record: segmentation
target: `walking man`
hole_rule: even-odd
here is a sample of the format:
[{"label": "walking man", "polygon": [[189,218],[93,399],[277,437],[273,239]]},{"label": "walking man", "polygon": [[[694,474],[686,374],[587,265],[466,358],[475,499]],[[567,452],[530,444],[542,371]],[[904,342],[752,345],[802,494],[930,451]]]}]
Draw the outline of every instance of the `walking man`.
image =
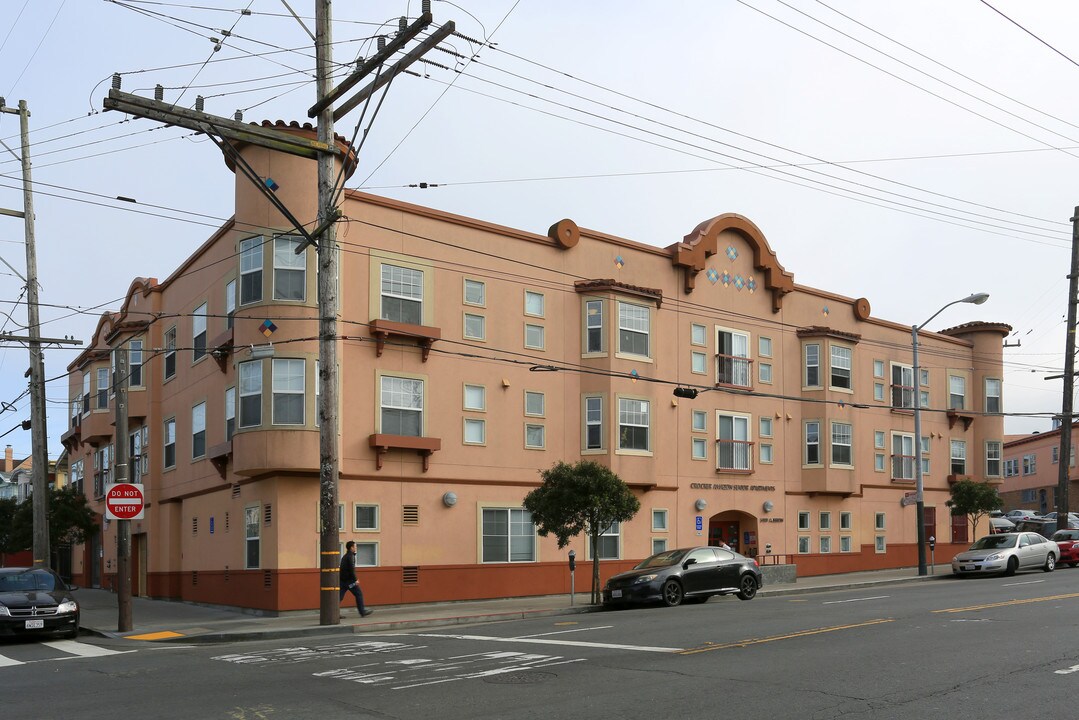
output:
[{"label": "walking man", "polygon": [[350,592],[354,595],[360,617],[366,617],[374,612],[365,608],[362,591],[358,582],[355,571],[356,553],[357,553],[355,541],[347,541],[346,546],[346,552],[341,560],[340,569],[340,595],[339,600],[343,600],[346,594]]}]

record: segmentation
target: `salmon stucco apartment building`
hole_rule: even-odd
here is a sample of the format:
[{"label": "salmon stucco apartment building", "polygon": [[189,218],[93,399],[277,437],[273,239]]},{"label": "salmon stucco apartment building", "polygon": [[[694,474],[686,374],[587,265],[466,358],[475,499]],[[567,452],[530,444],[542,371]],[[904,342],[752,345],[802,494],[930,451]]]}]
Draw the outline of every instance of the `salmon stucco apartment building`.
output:
[{"label": "salmon stucco apartment building", "polygon": [[[1045,513],[1057,511],[1060,471],[1060,451],[1061,435],[1058,427],[1051,432],[1005,437],[1003,470],[1004,480],[999,492],[1005,509],[1024,509]],[[1079,510],[1079,477],[1076,473],[1075,445],[1079,437],[1079,422],[1071,425],[1070,461],[1068,467],[1068,497],[1069,511]]]},{"label": "salmon stucco apartment building", "polygon": [[[908,325],[872,317],[869,301],[798,285],[756,225],[738,214],[713,216],[661,248],[556,221],[547,234],[523,231],[359,192],[345,192],[339,226],[340,540],[357,540],[365,593],[371,605],[568,592],[567,553],[538,535],[521,501],[554,462],[587,459],[609,465],[639,496],[642,510],[633,520],[607,529],[599,545],[604,578],[659,550],[723,540],[744,553],[796,564],[801,575],[916,565],[914,396],[922,403],[926,530],[944,547],[968,542],[965,518],[952,519],[945,505],[950,481],[964,476],[1000,482],[1002,453],[1002,340],[1010,327],[981,321],[921,336],[922,371],[914,376]],[[319,606],[316,250],[293,253],[301,241],[250,181],[237,176],[234,215],[165,280],[135,279],[120,310],[104,314],[87,348],[70,366],[71,420],[64,437],[72,469],[99,510],[117,442],[129,443],[133,478],[147,485],[146,519],[132,522],[134,587],[137,594],[279,611]],[[241,144],[238,151],[302,223],[316,219],[315,162]],[[97,543],[76,558],[76,581],[111,586],[115,579],[115,524],[106,523]],[[114,428],[111,348],[130,349],[129,428]],[[572,544],[581,560],[591,557],[582,538]],[[674,396],[677,387],[700,390],[695,398]]]}]

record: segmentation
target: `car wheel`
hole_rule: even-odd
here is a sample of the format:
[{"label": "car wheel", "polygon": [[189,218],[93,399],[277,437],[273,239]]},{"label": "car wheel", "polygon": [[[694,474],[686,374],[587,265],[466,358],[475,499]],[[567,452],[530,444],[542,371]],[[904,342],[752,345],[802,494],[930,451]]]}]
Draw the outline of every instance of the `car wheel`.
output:
[{"label": "car wheel", "polygon": [[1056,557],[1051,551],[1047,556],[1043,569],[1044,572],[1051,572],[1055,569],[1056,565]]},{"label": "car wheel", "polygon": [[1009,558],[1006,569],[1004,573],[1006,576],[1010,576],[1014,575],[1018,567],[1019,563],[1017,558],[1013,556],[1014,557]]},{"label": "car wheel", "polygon": [[756,595],[758,589],[756,579],[752,574],[744,574],[741,579],[738,594],[739,600],[752,600]]},{"label": "car wheel", "polygon": [[666,606],[671,607],[680,605],[683,599],[683,590],[678,581],[672,579],[667,581],[664,585],[662,591],[663,602]]}]

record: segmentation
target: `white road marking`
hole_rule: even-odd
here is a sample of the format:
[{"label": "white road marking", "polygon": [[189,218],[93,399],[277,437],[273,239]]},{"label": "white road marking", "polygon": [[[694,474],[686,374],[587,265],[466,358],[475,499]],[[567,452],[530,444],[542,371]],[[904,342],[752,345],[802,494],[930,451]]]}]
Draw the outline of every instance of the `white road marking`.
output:
[{"label": "white road marking", "polygon": [[24,664],[24,662],[20,661],[0,655],[0,667],[19,665]]},{"label": "white road marking", "polygon": [[435,637],[452,639],[512,643],[526,643],[607,649],[662,653],[672,653],[681,652],[683,648],[644,646],[548,639],[538,638],[521,638],[469,635],[443,634],[416,634],[420,637]]},{"label": "white road marking", "polygon": [[1071,667],[1063,670],[1059,670],[1055,671],[1055,674],[1062,674],[1062,675],[1074,673],[1079,671],[1079,665],[1075,665]]},{"label": "white road marking", "polygon": [[540,637],[552,635],[586,631],[591,630],[608,629],[614,626],[597,626],[595,627],[585,627],[568,630],[557,631],[523,636],[516,636],[518,639]]},{"label": "white road marking", "polygon": [[56,640],[43,642],[42,644],[57,649],[75,656],[84,657],[98,657],[124,653],[134,651],[117,651],[93,645],[80,643],[70,640]]},{"label": "white road marking", "polygon": [[1001,585],[1001,587],[1005,587],[1018,586],[1024,585],[1037,584],[1045,582],[1044,580],[1034,580],[1036,581],[1031,581],[1011,583]]},{"label": "white road marking", "polygon": [[835,601],[826,601],[821,604],[837,604],[870,600],[883,599],[890,597],[891,596],[871,596],[873,597],[858,598],[845,600]]}]

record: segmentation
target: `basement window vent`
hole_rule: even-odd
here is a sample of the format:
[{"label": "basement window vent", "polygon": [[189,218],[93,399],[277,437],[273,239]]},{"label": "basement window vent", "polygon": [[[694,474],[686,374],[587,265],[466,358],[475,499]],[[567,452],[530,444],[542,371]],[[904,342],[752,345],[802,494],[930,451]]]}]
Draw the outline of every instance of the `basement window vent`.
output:
[{"label": "basement window vent", "polygon": [[403,574],[403,584],[418,584],[419,580],[418,574],[419,568],[416,566],[407,566],[402,568]]},{"label": "basement window vent", "polygon": [[269,570],[265,570],[263,578],[263,585],[265,589],[272,588],[272,572]]},{"label": "basement window vent", "polygon": [[419,523],[419,507],[416,505],[407,505],[403,507],[403,524],[415,525]]},{"label": "basement window vent", "polygon": [[193,587],[198,585],[198,571],[192,571],[191,575],[192,583]]},{"label": "basement window vent", "polygon": [[198,530],[198,518],[193,516],[192,521],[192,534],[197,536]]},{"label": "basement window vent", "polygon": [[238,484],[233,484],[231,491],[231,497],[234,499],[239,499],[241,492],[241,486]]},{"label": "basement window vent", "polygon": [[263,506],[264,520],[264,525],[269,526],[272,522],[272,504],[268,503]]}]

